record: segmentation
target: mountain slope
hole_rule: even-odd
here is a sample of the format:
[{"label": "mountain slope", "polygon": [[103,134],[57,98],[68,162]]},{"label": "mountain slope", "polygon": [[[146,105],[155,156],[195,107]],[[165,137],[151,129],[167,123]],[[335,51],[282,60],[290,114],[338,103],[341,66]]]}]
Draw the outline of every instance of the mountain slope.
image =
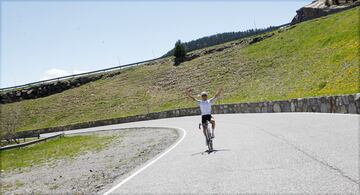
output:
[{"label": "mountain slope", "polygon": [[[272,31],[281,27],[282,26],[269,26],[271,27],[260,29],[252,29],[244,31],[232,32],[220,33],[213,35],[203,37],[198,39],[183,43],[186,50],[187,51],[192,51],[224,43],[231,41],[256,35]],[[162,57],[167,57],[173,55],[173,49],[169,51]]]},{"label": "mountain slope", "polygon": [[[195,106],[195,104],[184,97],[183,91],[192,87],[196,93],[208,89],[212,94],[219,85],[223,85],[225,89],[224,96],[216,103],[222,103],[273,100],[313,96],[341,94],[347,94],[359,92],[359,59],[358,55],[359,41],[358,13],[360,9],[356,8],[340,13],[301,23],[288,30],[276,31],[273,36],[255,44],[242,44],[243,39],[207,48],[207,50],[218,49],[219,51],[204,55],[183,63],[179,66],[174,67],[171,58],[166,58],[150,64],[122,70],[120,74],[112,77],[101,79],[61,93],[42,98],[1,105],[1,120],[6,121],[13,117],[10,113],[17,109],[20,113],[18,130],[24,130],[64,125],[81,122],[118,117],[185,107]],[[204,49],[192,52],[192,54],[204,53]]]}]

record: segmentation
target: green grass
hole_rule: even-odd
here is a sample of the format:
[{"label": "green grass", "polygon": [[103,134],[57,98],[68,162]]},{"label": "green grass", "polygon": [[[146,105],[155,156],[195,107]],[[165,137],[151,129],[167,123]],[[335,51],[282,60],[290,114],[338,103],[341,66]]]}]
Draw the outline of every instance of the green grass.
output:
[{"label": "green grass", "polygon": [[[212,94],[219,85],[223,85],[225,89],[223,96],[217,103],[251,102],[258,101],[287,99],[291,98],[355,93],[359,92],[359,59],[358,55],[359,41],[358,13],[360,8],[356,8],[318,19],[298,24],[295,28],[282,32],[274,31],[275,35],[265,40],[249,46],[240,44],[220,52],[202,56],[175,67],[170,58],[163,59],[153,64],[135,67],[124,70],[118,75],[93,82],[51,96],[9,104],[1,105],[2,120],[12,120],[7,118],[12,110],[17,107],[22,108],[18,131],[41,128],[59,126],[95,120],[106,119],[186,107],[196,106],[193,102],[185,98],[183,92],[189,88],[193,88],[197,93],[206,90]],[[212,47],[220,47],[234,43],[240,40]]]},{"label": "green grass", "polygon": [[63,159],[67,159],[75,157],[80,154],[90,151],[99,151],[108,145],[114,138],[114,136],[81,135],[75,136],[68,136],[57,138],[44,142],[43,142],[26,147],[23,148],[0,151],[1,163],[1,169],[5,171],[34,166],[52,162],[55,160]]}]

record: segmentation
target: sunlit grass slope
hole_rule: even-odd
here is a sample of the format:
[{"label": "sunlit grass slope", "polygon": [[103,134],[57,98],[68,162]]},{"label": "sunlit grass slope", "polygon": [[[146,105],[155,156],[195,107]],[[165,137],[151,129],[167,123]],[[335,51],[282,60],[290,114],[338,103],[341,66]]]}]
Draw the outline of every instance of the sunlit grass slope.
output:
[{"label": "sunlit grass slope", "polygon": [[[119,75],[92,82],[70,90],[43,98],[2,105],[2,117],[4,121],[13,108],[21,109],[21,118],[18,130],[25,130],[64,125],[88,121],[133,115],[179,108],[195,106],[195,104],[184,97],[183,93],[187,88],[192,88],[197,92],[207,90],[213,93],[216,87],[223,84],[225,91],[218,103],[248,102],[285,99],[301,97],[355,93],[359,91],[359,59],[358,55],[359,43],[359,19],[358,15],[360,8],[350,10],[315,20],[302,23],[289,30],[280,33],[276,31],[274,36],[265,40],[248,46],[238,45],[222,51],[202,56],[191,61],[186,62],[177,67],[173,66],[170,57],[149,65],[145,65],[124,70]],[[223,47],[224,44],[213,47]]]},{"label": "sunlit grass slope", "polygon": [[94,152],[99,151],[108,145],[116,137],[112,136],[81,135],[74,136],[64,137],[58,138],[26,147],[18,149],[13,149],[4,151],[0,151],[1,161],[1,170],[7,171],[19,168],[23,168],[31,166],[35,166],[51,162],[62,159],[69,158],[73,158],[81,154],[88,152]]}]

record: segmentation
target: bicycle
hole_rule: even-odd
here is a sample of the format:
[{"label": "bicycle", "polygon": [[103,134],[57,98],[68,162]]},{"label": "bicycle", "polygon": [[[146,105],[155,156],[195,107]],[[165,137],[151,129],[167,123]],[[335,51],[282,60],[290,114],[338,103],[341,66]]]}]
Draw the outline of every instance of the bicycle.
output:
[{"label": "bicycle", "polygon": [[209,150],[207,151],[212,152],[213,150],[213,139],[211,135],[211,128],[209,126],[210,122],[207,121],[207,122],[203,124],[201,122],[199,125],[199,129],[201,130],[205,130],[201,128],[205,128],[206,130],[206,139],[207,145]]}]

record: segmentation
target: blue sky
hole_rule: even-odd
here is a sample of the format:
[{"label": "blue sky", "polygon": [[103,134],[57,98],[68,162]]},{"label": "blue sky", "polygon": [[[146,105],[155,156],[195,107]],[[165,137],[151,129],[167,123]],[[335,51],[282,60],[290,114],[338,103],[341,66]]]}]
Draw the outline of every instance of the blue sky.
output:
[{"label": "blue sky", "polygon": [[258,28],[287,23],[294,17],[297,9],[311,2],[311,0],[243,1],[147,1],[34,1],[1,1],[1,87],[17,85],[54,77],[111,67],[119,64],[123,64],[150,59],[160,56],[172,48],[176,40],[188,41],[205,36],[223,32],[246,30],[254,27],[254,22]]}]

